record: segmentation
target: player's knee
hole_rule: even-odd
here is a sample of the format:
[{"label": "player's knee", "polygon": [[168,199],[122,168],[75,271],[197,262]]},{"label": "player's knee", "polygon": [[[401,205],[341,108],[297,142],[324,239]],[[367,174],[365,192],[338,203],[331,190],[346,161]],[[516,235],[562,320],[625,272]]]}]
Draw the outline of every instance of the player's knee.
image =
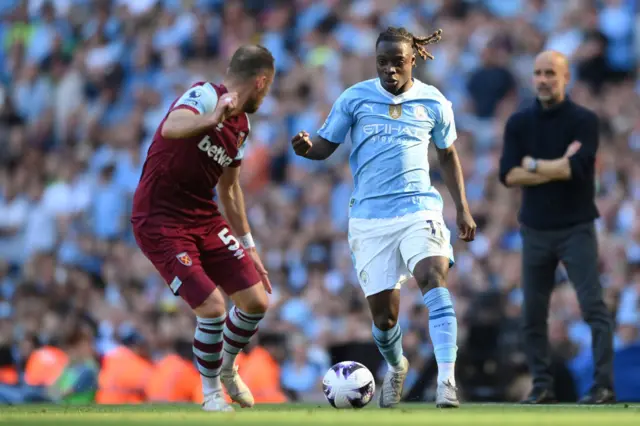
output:
[{"label": "player's knee", "polygon": [[382,331],[386,331],[392,329],[397,323],[397,319],[389,312],[381,312],[373,315],[373,320],[374,324],[378,329]]},{"label": "player's knee", "polygon": [[216,289],[205,299],[205,301],[193,310],[196,315],[201,318],[217,318],[223,316],[226,312],[226,308],[225,301],[220,291]]},{"label": "player's knee", "polygon": [[236,306],[243,311],[249,314],[264,314],[268,310],[269,302],[268,297],[261,284],[259,284],[249,289],[241,292],[233,294],[232,298]]},{"label": "player's knee", "polygon": [[419,264],[416,267],[413,274],[419,287],[420,287],[423,293],[425,293],[435,288],[442,287],[446,287],[446,272],[439,266],[441,265],[426,263],[428,264]]},{"label": "player's knee", "polygon": [[264,314],[268,309],[268,299],[265,297],[264,299],[258,298],[247,301],[244,305],[239,308],[245,312],[251,314]]}]

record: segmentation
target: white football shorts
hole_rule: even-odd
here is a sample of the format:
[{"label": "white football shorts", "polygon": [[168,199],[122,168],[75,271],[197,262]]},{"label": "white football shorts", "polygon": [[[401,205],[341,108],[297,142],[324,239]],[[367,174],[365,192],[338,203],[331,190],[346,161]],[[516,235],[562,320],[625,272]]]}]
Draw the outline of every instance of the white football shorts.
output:
[{"label": "white football shorts", "polygon": [[417,263],[427,257],[442,256],[450,259],[450,265],[454,263],[453,249],[450,243],[450,233],[440,213],[424,211],[387,219],[367,219],[353,218],[349,219],[349,244],[354,265],[357,272],[359,281],[366,297],[388,290],[400,288],[401,284],[411,275]]}]

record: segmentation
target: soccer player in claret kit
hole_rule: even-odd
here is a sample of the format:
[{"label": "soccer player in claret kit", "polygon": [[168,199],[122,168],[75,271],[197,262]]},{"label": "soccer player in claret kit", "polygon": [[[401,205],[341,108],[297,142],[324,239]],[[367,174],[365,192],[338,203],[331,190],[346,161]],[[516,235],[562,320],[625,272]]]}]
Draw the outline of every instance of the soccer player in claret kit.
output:
[{"label": "soccer player in claret kit", "polygon": [[463,173],[454,145],[456,133],[451,104],[435,87],[423,83],[412,77],[412,69],[416,63],[414,48],[424,59],[433,58],[425,47],[440,40],[441,30],[428,37],[415,37],[403,28],[390,28],[379,35],[376,44],[376,65],[378,78],[359,83],[346,90],[335,103],[324,125],[312,139],[304,130],[293,138],[292,145],[297,154],[313,160],[323,160],[330,156],[350,132],[352,143],[350,162],[355,186],[349,209],[349,243],[360,284],[367,298],[373,320],[373,338],[389,366],[380,394],[379,405],[385,409],[399,404],[408,369],[408,361],[403,355],[401,330],[397,322],[400,296],[399,287],[405,272],[412,274],[421,290],[424,302],[429,310],[429,328],[438,367],[436,406],[449,409],[459,405],[455,384],[454,367],[457,351],[457,321],[451,297],[446,287],[447,272],[454,261],[449,232],[443,220],[443,199],[430,181],[427,153],[430,140],[435,144],[446,184],[457,208],[458,237],[465,241],[474,240],[476,226],[469,211],[464,189]]},{"label": "soccer player in claret kit", "polygon": [[[223,384],[232,400],[244,407],[252,407],[255,399],[238,374],[234,359],[250,340],[267,308],[271,286],[252,239],[244,206],[243,196],[239,183],[239,171],[250,127],[248,115],[257,111],[272,84],[274,76],[274,58],[265,47],[252,45],[239,48],[232,57],[223,84],[217,85],[208,82],[196,83],[173,103],[154,136],[133,201],[132,223],[137,244],[168,284],[173,293],[183,298],[198,316],[193,348],[202,381],[204,398],[203,409],[207,411],[233,411],[232,407],[226,403],[222,389]],[[227,313],[224,299],[220,289],[230,297],[235,306]],[[214,201],[214,187],[224,210],[226,221]]]}]

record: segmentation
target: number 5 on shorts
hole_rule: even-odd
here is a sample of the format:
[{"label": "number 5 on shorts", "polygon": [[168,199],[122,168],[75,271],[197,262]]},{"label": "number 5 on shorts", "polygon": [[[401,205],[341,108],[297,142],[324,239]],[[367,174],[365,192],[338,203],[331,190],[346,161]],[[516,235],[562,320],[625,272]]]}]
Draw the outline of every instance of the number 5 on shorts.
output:
[{"label": "number 5 on shorts", "polygon": [[241,260],[244,256],[244,250],[240,246],[239,242],[234,236],[229,233],[229,229],[225,227],[218,233],[218,237],[220,238],[224,245],[226,245],[230,251],[235,251],[234,256]]}]

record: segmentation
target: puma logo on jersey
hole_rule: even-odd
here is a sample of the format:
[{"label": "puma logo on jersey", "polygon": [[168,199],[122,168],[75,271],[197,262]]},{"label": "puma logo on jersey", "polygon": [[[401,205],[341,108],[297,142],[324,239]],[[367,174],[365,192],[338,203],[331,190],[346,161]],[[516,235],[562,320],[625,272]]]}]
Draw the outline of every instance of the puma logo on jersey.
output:
[{"label": "puma logo on jersey", "polygon": [[205,136],[198,145],[198,147],[201,151],[206,152],[208,156],[221,166],[224,167],[228,167],[234,160],[228,156],[224,148],[213,144],[210,139],[209,136]]}]

